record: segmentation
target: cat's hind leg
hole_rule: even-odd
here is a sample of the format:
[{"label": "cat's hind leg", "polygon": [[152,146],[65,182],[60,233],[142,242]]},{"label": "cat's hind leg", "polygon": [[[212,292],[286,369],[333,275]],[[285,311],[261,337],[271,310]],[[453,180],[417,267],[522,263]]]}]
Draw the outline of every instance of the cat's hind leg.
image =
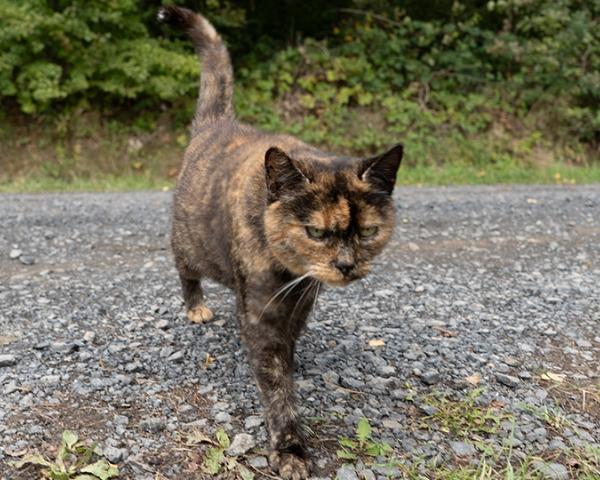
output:
[{"label": "cat's hind leg", "polygon": [[187,272],[180,272],[180,278],[182,287],[182,291],[186,307],[187,318],[194,323],[206,323],[213,319],[213,312],[204,304],[204,297],[199,277],[195,275],[193,279],[191,275],[186,275]]}]

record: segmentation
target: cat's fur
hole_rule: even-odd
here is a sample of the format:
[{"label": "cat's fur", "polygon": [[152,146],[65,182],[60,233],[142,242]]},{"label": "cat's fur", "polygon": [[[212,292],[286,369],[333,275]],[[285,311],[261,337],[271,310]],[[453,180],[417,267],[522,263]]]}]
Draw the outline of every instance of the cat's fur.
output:
[{"label": "cat's fur", "polygon": [[402,154],[402,147],[398,145],[382,155],[366,159],[339,157],[320,151],[290,136],[264,133],[236,121],[232,104],[233,76],[228,52],[217,32],[205,18],[186,9],[171,6],[161,8],[158,18],[183,28],[191,38],[202,62],[201,86],[196,114],[192,126],[192,137],[185,154],[174,197],[172,243],[175,260],[180,276],[189,320],[204,323],[212,318],[212,313],[203,302],[200,280],[208,276],[235,291],[242,338],[264,404],[270,439],[272,465],[283,478],[302,479],[308,476],[310,467],[305,443],[295,404],[293,378],[294,345],[305,323],[321,284],[341,286],[367,274],[371,260],[382,250],[392,234],[394,215],[391,195]]}]

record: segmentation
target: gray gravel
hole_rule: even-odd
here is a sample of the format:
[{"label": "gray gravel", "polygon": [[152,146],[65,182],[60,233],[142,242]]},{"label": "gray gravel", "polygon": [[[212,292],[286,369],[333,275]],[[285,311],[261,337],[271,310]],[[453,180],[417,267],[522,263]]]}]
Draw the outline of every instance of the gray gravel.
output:
[{"label": "gray gravel", "polygon": [[[451,464],[457,456],[478,458],[472,446],[424,417],[438,411],[424,400],[433,394],[462,399],[475,384],[484,389],[477,404],[496,404],[515,417],[488,440],[499,445],[510,436],[514,458],[600,442],[600,406],[589,399],[584,408],[575,393],[562,397],[540,376],[550,371],[582,386],[600,383],[600,185],[572,187],[397,188],[398,224],[394,239],[369,279],[344,290],[328,289],[320,296],[313,319],[298,346],[297,377],[305,417],[315,435],[310,438],[318,478],[353,478],[361,469],[343,469],[335,454],[337,436],[352,436],[360,416],[369,418],[376,438],[388,441],[406,462],[422,459]],[[195,431],[212,435],[218,426],[243,440],[247,464],[264,469],[266,440],[257,393],[241,352],[231,293],[210,282],[205,289],[216,319],[207,325],[189,325],[184,316],[177,278],[168,247],[170,192],[110,194],[0,195],[0,478],[23,479],[5,465],[9,455],[33,449],[48,451],[67,427],[102,445],[110,459],[120,464],[123,479],[152,480],[159,471],[165,478],[198,478],[194,448],[186,447],[186,438]],[[568,423],[562,430],[551,427],[535,410],[560,411]],[[549,478],[565,478],[566,467],[558,461],[537,466]],[[364,470],[363,478],[382,478],[391,472],[380,466]]]}]

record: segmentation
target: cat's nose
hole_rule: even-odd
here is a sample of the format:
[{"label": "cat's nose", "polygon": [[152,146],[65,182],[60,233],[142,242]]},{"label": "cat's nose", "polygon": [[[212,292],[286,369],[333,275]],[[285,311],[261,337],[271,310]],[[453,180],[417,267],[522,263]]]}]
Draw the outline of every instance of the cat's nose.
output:
[{"label": "cat's nose", "polygon": [[334,262],[334,266],[345,276],[349,275],[350,272],[354,269],[355,265],[353,262],[344,261],[340,260],[338,260]]}]

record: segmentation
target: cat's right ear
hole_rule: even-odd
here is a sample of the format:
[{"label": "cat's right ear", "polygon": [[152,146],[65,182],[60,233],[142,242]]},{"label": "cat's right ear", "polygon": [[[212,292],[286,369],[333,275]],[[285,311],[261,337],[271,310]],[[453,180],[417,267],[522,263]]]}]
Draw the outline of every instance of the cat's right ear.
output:
[{"label": "cat's right ear", "polygon": [[270,147],[265,154],[265,172],[269,203],[275,201],[286,191],[294,191],[299,185],[309,182],[309,180],[294,161],[282,150],[276,147]]}]

